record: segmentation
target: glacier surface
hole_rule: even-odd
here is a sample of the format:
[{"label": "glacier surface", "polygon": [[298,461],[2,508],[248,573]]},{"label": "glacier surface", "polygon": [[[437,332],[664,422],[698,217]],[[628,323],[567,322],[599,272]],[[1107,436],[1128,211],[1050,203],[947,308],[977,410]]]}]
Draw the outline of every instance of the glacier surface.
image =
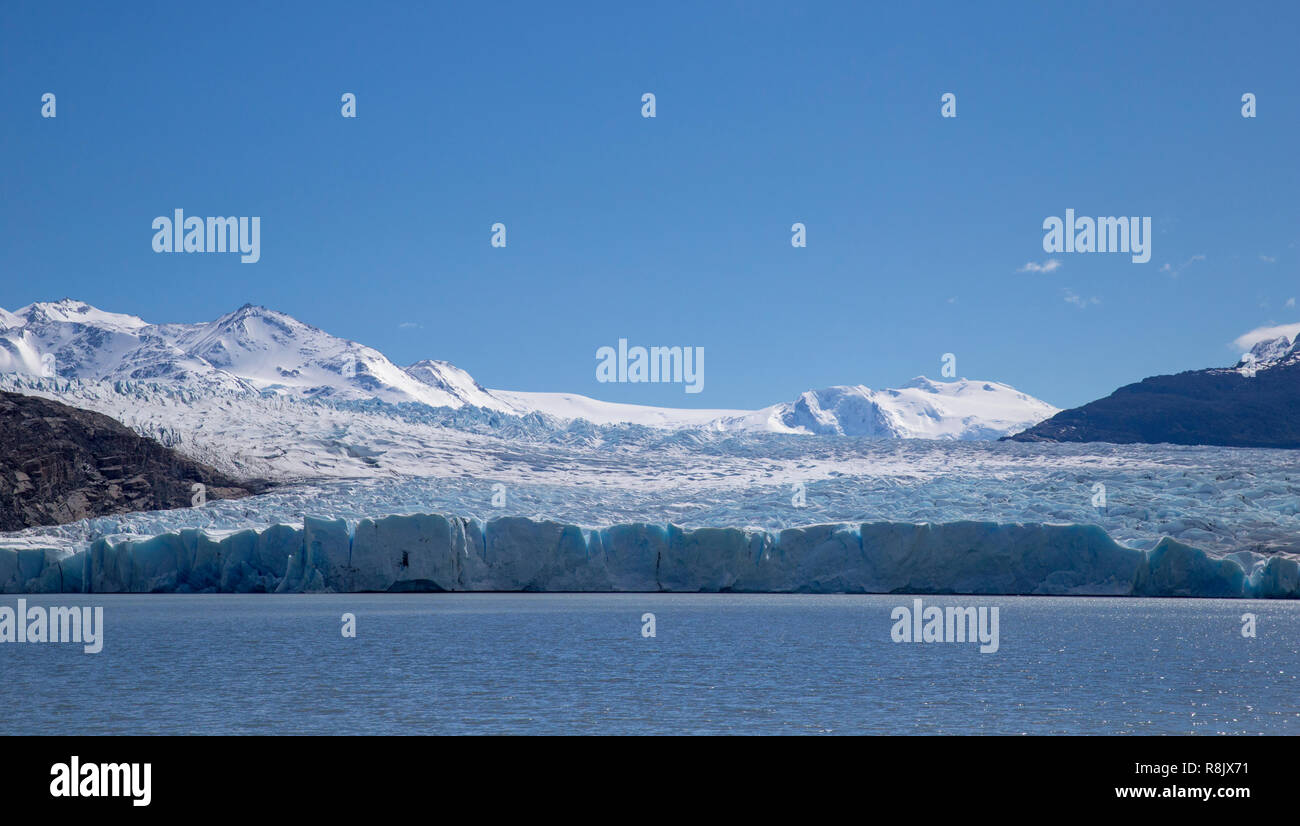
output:
[{"label": "glacier surface", "polygon": [[[835,403],[837,425],[822,435],[652,427],[561,419],[538,412],[517,415],[470,405],[455,408],[354,399],[313,400],[132,381],[97,382],[13,375],[0,376],[0,386],[103,412],[183,453],[237,476],[273,479],[279,486],[260,496],[184,509],[105,517],[0,535],[0,587],[6,590],[263,591],[450,589],[893,591],[1295,596],[1295,560],[1300,553],[1300,474],[1289,451],[1178,446],[903,440],[844,435],[843,423],[861,406],[852,392]],[[646,574],[653,549],[656,577]]]}]

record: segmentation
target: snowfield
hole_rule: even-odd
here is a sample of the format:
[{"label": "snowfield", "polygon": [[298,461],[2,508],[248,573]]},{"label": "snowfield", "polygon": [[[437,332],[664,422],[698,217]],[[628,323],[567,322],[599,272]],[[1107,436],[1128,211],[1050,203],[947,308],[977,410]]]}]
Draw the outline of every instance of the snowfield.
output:
[{"label": "snowfield", "polygon": [[1014,434],[1060,411],[1005,384],[964,380],[938,382],[922,377],[915,378],[900,389],[873,390],[864,386],[840,386],[803,393],[797,400],[750,413],[723,418],[713,424],[717,430],[731,430],[888,438],[983,440]]},{"label": "snowfield", "polygon": [[565,421],[581,419],[600,425],[625,423],[672,429],[697,428],[723,432],[837,435],[882,439],[985,440],[1017,433],[1060,412],[1055,408],[1002,383],[961,380],[938,382],[919,376],[899,389],[873,390],[862,385],[834,387],[802,393],[797,400],[754,411],[662,408],[604,402],[573,394],[489,391],[497,398],[522,411],[537,411]]},{"label": "snowfield", "polygon": [[673,429],[696,427],[709,427],[717,420],[749,416],[750,411],[718,409],[681,409],[606,402],[575,394],[494,390],[490,393],[519,410],[540,412],[563,421],[584,420],[599,425],[617,424],[622,423]]}]

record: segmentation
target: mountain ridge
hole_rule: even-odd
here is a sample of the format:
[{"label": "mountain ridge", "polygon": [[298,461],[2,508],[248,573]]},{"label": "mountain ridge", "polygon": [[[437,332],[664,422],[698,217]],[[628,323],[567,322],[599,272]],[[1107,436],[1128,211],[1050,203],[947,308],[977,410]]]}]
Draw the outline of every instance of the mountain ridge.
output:
[{"label": "mountain ridge", "polygon": [[0,310],[0,371],[101,381],[163,381],[206,391],[284,395],[309,399],[368,400],[457,408],[467,405],[516,416],[539,412],[563,420],[585,419],[596,424],[629,423],[664,428],[828,434],[883,438],[990,439],[1016,432],[1057,412],[1056,408],[1002,383],[961,380],[940,383],[919,376],[901,388],[874,390],[863,385],[842,385],[803,392],[797,399],[756,410],[692,410],[603,402],[573,393],[536,393],[487,389],[465,371],[446,361],[425,358],[403,368],[373,348],[333,335],[279,311],[248,303],[209,322],[152,324],[136,316],[104,311],[67,297],[57,302],[35,302],[13,312]]},{"label": "mountain ridge", "polygon": [[1300,335],[1294,340],[1274,339],[1256,344],[1249,357],[1241,359],[1232,368],[1208,368],[1150,377],[1121,387],[1105,397],[1059,413],[1023,431],[1004,438],[1016,441],[1094,442],[1195,445],[1300,449],[1300,418],[1295,415],[1300,406]]}]

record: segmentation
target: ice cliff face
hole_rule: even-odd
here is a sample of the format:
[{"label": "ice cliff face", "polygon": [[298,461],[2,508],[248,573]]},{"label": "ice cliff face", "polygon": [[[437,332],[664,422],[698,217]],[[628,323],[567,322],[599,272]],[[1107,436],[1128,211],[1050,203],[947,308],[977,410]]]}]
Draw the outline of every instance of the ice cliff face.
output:
[{"label": "ice cliff face", "polygon": [[98,541],[73,555],[40,549],[0,551],[0,591],[8,593],[468,591],[790,592],[797,593],[921,593],[1300,598],[1300,557],[1239,552],[1220,558],[1167,538],[1147,552],[1118,545],[1098,526],[959,522],[943,524],[878,523],[818,525],[772,533],[758,530],[703,528],[688,531],[670,524],[627,524],[595,529],[518,517],[478,520],[432,514],[363,519],[350,531],[347,521],[307,518],[301,529],[279,524],[259,533],[248,529],[218,539],[191,529],[138,541]]}]

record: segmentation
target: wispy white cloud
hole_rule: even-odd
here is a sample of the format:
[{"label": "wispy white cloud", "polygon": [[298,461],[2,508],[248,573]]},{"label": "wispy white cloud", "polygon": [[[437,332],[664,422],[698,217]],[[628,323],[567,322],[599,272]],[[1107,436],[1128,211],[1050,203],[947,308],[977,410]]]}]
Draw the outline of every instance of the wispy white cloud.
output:
[{"label": "wispy white cloud", "polygon": [[1284,306],[1287,308],[1294,308],[1296,305],[1296,297],[1292,297],[1287,299]]},{"label": "wispy white cloud", "polygon": [[398,325],[400,329],[418,329],[422,326],[415,322],[406,321],[408,322],[402,322]]},{"label": "wispy white cloud", "polygon": [[1064,299],[1066,303],[1072,304],[1081,309],[1085,309],[1089,306],[1093,305],[1097,305],[1102,302],[1096,296],[1084,298],[1068,288],[1064,288]]},{"label": "wispy white cloud", "polygon": [[1167,262],[1160,267],[1160,271],[1168,274],[1172,277],[1178,277],[1184,269],[1195,263],[1206,260],[1207,256],[1204,254],[1195,254],[1178,266],[1173,266]]},{"label": "wispy white cloud", "polygon": [[1259,256],[1260,260],[1266,263],[1275,263],[1277,259],[1275,256],[1269,256],[1261,254]]},{"label": "wispy white cloud", "polygon": [[1063,266],[1062,262],[1057,259],[1049,259],[1040,264],[1032,261],[1028,262],[1022,267],[1017,270],[1017,272],[1051,273]]}]

